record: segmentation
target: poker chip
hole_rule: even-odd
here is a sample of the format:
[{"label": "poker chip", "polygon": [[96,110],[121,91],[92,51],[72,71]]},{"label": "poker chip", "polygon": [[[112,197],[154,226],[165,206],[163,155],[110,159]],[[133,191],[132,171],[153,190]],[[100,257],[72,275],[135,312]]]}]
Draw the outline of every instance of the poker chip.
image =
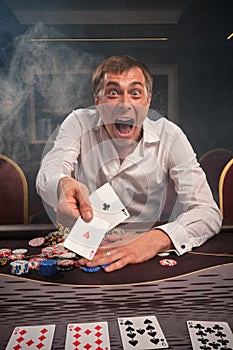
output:
[{"label": "poker chip", "polygon": [[57,266],[63,267],[67,267],[72,266],[74,265],[74,261],[72,260],[66,259],[62,259],[64,260],[58,260],[57,262]]},{"label": "poker chip", "polygon": [[103,269],[110,265],[111,264],[103,264],[105,265],[101,265],[102,270]]},{"label": "poker chip", "polygon": [[92,273],[97,272],[101,269],[101,266],[97,266],[93,267],[82,266],[81,269],[82,270],[86,272]]},{"label": "poker chip", "polygon": [[3,257],[1,258],[0,259],[0,266],[5,266],[6,265],[8,261],[8,257]]},{"label": "poker chip", "polygon": [[61,242],[64,241],[64,233],[60,231],[55,231],[51,232],[47,235],[45,237],[45,243],[48,244],[56,245],[56,244]]},{"label": "poker chip", "polygon": [[1,248],[0,251],[0,258],[2,258],[10,255],[11,253],[11,249],[7,248]]},{"label": "poker chip", "polygon": [[74,263],[76,263],[72,260],[66,259],[62,260],[58,260],[57,263],[57,270],[60,271],[68,271],[74,268]]},{"label": "poker chip", "polygon": [[32,239],[27,243],[31,246],[34,247],[38,247],[44,244],[45,240],[45,238],[43,237],[39,237]]},{"label": "poker chip", "polygon": [[64,259],[72,259],[76,258],[76,254],[72,252],[68,252],[68,251],[64,253],[61,253],[59,256],[59,258]]},{"label": "poker chip", "polygon": [[172,259],[163,259],[159,261],[160,265],[165,266],[175,266],[177,263],[177,261]]},{"label": "poker chip", "polygon": [[22,254],[26,254],[28,250],[24,248],[19,248],[21,249],[14,249],[12,252],[12,254],[18,255]]},{"label": "poker chip", "polygon": [[170,253],[168,252],[163,252],[156,254],[160,257],[166,257],[170,255]]},{"label": "poker chip", "polygon": [[41,252],[44,254],[50,254],[54,252],[54,247],[48,246],[50,247],[45,247],[41,249]]},{"label": "poker chip", "polygon": [[28,262],[25,260],[17,260],[10,263],[11,273],[11,274],[18,275],[22,275],[28,273],[29,269]]},{"label": "poker chip", "polygon": [[40,261],[39,268],[39,270],[38,271],[41,276],[46,276],[46,277],[55,275],[57,271],[57,264],[56,260],[48,259],[46,260],[44,260]]},{"label": "poker chip", "polygon": [[23,254],[12,254],[8,256],[9,260],[14,261],[19,260],[23,260],[25,257],[25,255]]},{"label": "poker chip", "polygon": [[36,260],[30,260],[28,263],[29,269],[35,270],[33,269],[39,269],[40,263],[40,261]]}]

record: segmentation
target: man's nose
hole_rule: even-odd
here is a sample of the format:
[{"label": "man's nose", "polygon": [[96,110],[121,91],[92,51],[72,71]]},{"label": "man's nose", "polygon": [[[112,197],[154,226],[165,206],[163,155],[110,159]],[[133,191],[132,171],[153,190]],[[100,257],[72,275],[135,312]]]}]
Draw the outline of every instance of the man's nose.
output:
[{"label": "man's nose", "polygon": [[130,110],[132,108],[131,105],[129,96],[125,94],[124,93],[121,97],[120,103],[119,104],[119,108],[122,109],[120,110],[124,112]]},{"label": "man's nose", "polygon": [[132,105],[126,102],[120,102],[118,106],[119,110],[120,108],[121,113],[125,113],[131,110],[132,107],[130,106]]}]

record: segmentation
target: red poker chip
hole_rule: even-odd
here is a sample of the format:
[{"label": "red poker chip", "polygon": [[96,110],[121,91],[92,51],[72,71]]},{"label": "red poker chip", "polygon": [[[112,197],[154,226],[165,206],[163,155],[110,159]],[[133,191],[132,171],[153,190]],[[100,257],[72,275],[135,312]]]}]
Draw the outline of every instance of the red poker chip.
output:
[{"label": "red poker chip", "polygon": [[40,263],[41,262],[36,260],[32,260],[28,262],[29,269],[35,270],[33,269],[39,269]]},{"label": "red poker chip", "polygon": [[8,256],[9,260],[13,261],[22,260],[26,257],[25,256],[24,254],[12,254]]},{"label": "red poker chip", "polygon": [[28,243],[29,245],[33,247],[37,247],[43,245],[45,241],[45,238],[43,237],[36,237],[38,238],[31,239]]},{"label": "red poker chip", "polygon": [[74,260],[65,259],[63,260],[59,260],[57,261],[57,265],[61,267],[69,267],[74,266]]},{"label": "red poker chip", "polygon": [[177,261],[173,259],[163,259],[159,261],[160,265],[165,266],[175,266],[177,263]]},{"label": "red poker chip", "polygon": [[0,258],[8,256],[11,254],[11,249],[9,248],[1,248],[0,251]]}]

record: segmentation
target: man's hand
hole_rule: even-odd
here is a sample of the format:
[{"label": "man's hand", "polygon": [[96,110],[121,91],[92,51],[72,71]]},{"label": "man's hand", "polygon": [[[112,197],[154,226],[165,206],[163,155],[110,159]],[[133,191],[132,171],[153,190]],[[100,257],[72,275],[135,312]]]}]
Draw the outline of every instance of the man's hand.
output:
[{"label": "man's hand", "polygon": [[[105,272],[111,272],[120,269],[129,264],[141,263],[150,259],[154,257],[157,253],[168,250],[172,247],[172,243],[170,239],[167,234],[162,231],[158,229],[154,229],[145,233],[140,237],[134,241],[125,245],[119,247],[115,247],[110,249],[99,249],[94,257],[91,261],[87,259],[83,258],[79,260],[80,264],[90,267],[108,264],[111,264],[105,268]],[[107,250],[111,254],[109,255],[106,254]]]},{"label": "man's hand", "polygon": [[79,216],[83,217],[83,220],[89,222],[93,217],[93,211],[91,205],[89,201],[89,192],[86,186],[74,179],[69,177],[64,177],[59,181],[58,190],[58,198],[59,200],[57,210],[57,221],[62,225],[66,227],[72,227]]}]

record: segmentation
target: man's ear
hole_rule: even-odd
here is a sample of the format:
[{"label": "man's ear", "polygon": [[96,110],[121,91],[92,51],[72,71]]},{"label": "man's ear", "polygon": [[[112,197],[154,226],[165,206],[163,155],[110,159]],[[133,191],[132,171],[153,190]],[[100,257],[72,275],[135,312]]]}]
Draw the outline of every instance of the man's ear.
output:
[{"label": "man's ear", "polygon": [[150,94],[148,97],[148,107],[149,107],[152,99],[152,95]]},{"label": "man's ear", "polygon": [[95,95],[94,94],[94,99],[96,107],[99,103],[99,100],[97,96]]}]

